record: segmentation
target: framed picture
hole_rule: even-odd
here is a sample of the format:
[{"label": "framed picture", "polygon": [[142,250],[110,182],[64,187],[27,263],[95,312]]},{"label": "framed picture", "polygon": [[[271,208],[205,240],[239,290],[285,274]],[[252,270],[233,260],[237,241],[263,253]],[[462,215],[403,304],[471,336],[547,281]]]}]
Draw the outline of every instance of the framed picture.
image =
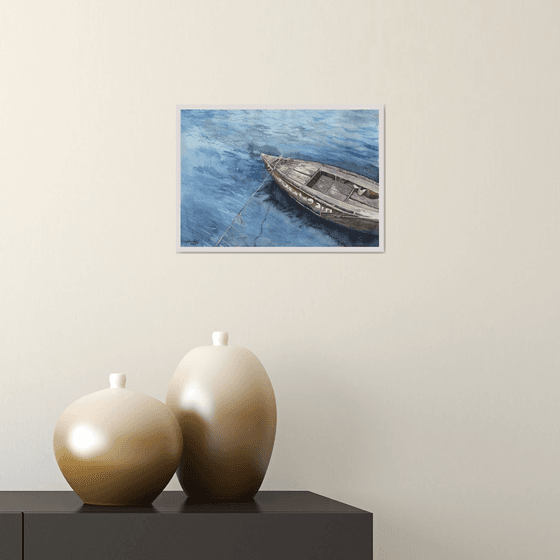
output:
[{"label": "framed picture", "polygon": [[384,252],[384,107],[232,106],[177,106],[177,252]]}]

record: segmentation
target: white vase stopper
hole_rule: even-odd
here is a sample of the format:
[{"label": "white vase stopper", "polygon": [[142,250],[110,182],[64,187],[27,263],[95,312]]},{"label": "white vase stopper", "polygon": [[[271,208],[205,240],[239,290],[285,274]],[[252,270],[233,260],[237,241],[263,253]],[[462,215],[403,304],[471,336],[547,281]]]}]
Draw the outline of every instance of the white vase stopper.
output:
[{"label": "white vase stopper", "polygon": [[213,345],[214,346],[227,346],[229,337],[228,332],[220,331],[214,331],[212,335]]},{"label": "white vase stopper", "polygon": [[126,382],[126,374],[122,373],[111,373],[109,377],[110,384],[110,388],[125,388]]}]

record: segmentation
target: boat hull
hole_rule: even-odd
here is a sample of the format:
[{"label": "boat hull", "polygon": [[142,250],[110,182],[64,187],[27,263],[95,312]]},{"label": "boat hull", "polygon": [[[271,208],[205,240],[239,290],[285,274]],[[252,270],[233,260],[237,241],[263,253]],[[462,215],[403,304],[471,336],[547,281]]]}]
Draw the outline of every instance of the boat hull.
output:
[{"label": "boat hull", "polygon": [[360,232],[375,232],[379,227],[378,192],[374,192],[378,184],[369,179],[347,171],[315,162],[270,156],[262,153],[262,158],[268,171],[278,186],[300,205],[317,216],[335,224]]}]

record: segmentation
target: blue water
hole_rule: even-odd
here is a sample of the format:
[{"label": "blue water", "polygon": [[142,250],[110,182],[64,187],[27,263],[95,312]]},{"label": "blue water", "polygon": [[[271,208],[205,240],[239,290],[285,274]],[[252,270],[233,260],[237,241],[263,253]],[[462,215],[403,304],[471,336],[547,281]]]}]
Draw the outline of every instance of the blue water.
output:
[{"label": "blue water", "polygon": [[358,173],[378,182],[379,150],[378,110],[181,110],[181,247],[378,247],[378,234],[356,232],[323,220],[298,204],[279,188],[267,172],[260,153],[326,163]]}]

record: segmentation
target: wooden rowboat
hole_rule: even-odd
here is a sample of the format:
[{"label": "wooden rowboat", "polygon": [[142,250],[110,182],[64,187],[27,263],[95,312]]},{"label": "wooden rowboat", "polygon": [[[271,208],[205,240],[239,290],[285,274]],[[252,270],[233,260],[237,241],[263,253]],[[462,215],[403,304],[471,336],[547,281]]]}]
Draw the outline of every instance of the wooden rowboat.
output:
[{"label": "wooden rowboat", "polygon": [[379,185],[371,179],[339,168],[321,163],[261,154],[263,160],[268,171],[280,187],[298,203],[318,216],[327,220],[357,231],[376,231],[379,226]]}]

